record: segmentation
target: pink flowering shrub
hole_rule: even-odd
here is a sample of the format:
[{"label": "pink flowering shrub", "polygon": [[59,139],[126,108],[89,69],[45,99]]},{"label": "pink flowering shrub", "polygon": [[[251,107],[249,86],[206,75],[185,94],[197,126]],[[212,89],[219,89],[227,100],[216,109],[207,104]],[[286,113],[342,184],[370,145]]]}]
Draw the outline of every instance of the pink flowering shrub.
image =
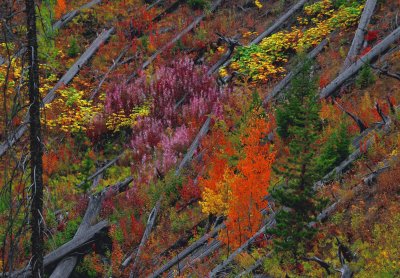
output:
[{"label": "pink flowering shrub", "polygon": [[207,75],[207,68],[203,66],[196,66],[191,59],[185,57],[175,61],[169,66],[162,66],[157,69],[150,80],[144,73],[140,74],[132,83],[118,82],[107,92],[105,107],[106,113],[116,113],[122,111],[128,116],[135,107],[139,107],[150,103],[150,114],[139,118],[136,125],[132,127],[132,134],[130,145],[133,151],[137,169],[142,173],[155,167],[161,172],[165,172],[178,162],[179,158],[183,155],[197,133],[201,125],[209,114],[221,116],[222,104],[221,100],[223,95],[216,83],[214,78]]}]

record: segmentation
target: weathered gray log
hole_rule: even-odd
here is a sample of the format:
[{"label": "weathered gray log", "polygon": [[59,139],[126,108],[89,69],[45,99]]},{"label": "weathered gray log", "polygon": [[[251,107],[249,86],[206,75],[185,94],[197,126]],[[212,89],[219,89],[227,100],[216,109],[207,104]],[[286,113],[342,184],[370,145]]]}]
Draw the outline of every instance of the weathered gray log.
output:
[{"label": "weathered gray log", "polygon": [[[87,9],[101,2],[101,0],[93,0],[90,2],[85,4],[79,8],[75,10],[71,11],[64,15],[62,17],[59,21],[55,22],[52,26],[52,29],[55,31],[62,28],[63,27],[76,16],[84,9]],[[22,47],[18,52],[13,55],[15,59],[16,58],[22,56],[26,51],[26,47]],[[6,62],[5,58],[0,57],[0,66]]]},{"label": "weathered gray log", "polygon": [[368,25],[373,14],[377,1],[378,0],[367,0],[364,7],[358,26],[356,30],[355,35],[349,50],[342,67],[340,72],[342,72],[348,68],[352,64],[359,53],[362,47],[364,40],[364,36],[367,30]]},{"label": "weathered gray log", "polygon": [[242,272],[237,275],[236,278],[239,278],[245,276],[250,275],[256,270],[260,267],[261,267],[266,258],[270,255],[268,253],[267,256],[264,256],[259,259],[252,265]]},{"label": "weathered gray log", "polygon": [[189,255],[196,250],[208,242],[209,239],[215,237],[221,229],[225,227],[224,223],[219,225],[213,231],[205,235],[198,240],[169,261],[160,268],[153,273],[150,277],[154,277],[152,278],[158,277],[162,274],[167,271],[171,268]]},{"label": "weathered gray log", "polygon": [[[53,251],[48,254],[44,257],[44,266],[45,268],[52,264],[53,264],[60,260],[69,254],[70,254],[88,244],[95,236],[97,234],[108,227],[109,224],[108,221],[104,220],[91,227],[82,234],[82,236],[75,238]],[[22,270],[11,273],[11,277],[30,277],[30,268],[29,266]]]},{"label": "weathered gray log", "polygon": [[359,59],[349,67],[334,80],[324,88],[320,91],[320,98],[326,98],[334,94],[336,90],[342,86],[344,82],[356,74],[362,67],[366,63],[368,63],[375,59],[381,54],[389,48],[391,44],[395,43],[396,41],[400,39],[400,27],[398,27],[383,40],[371,49],[372,50]]},{"label": "weathered gray log", "polygon": [[146,10],[150,10],[151,9],[155,6],[159,4],[163,1],[165,0],[158,0],[156,1],[147,7]]},{"label": "weathered gray log", "polygon": [[214,74],[224,63],[230,59],[233,53],[236,46],[241,46],[241,45],[237,39],[237,37],[231,38],[227,38],[220,35],[219,34],[220,39],[221,39],[228,44],[228,49],[226,53],[208,70],[207,74],[210,75]]},{"label": "weathered gray log", "polygon": [[368,129],[368,128],[364,122],[357,116],[348,111],[343,107],[336,101],[335,102],[335,103],[340,109],[341,110],[351,118],[353,119],[353,120],[357,125],[359,129],[360,133],[362,133],[366,130]]},{"label": "weathered gray log", "polygon": [[183,168],[185,168],[193,156],[200,143],[201,139],[206,135],[210,128],[211,121],[211,117],[209,116],[201,128],[199,132],[193,141],[187,152],[182,160],[176,170],[176,174],[180,172]]},{"label": "weathered gray log", "polygon": [[[77,231],[74,236],[74,238],[80,237],[81,235],[95,223],[100,212],[102,204],[106,196],[107,192],[111,192],[112,195],[116,194],[126,189],[133,178],[129,178],[124,181],[120,182],[113,186],[104,188],[100,193],[91,195],[89,198],[89,203],[81,223]],[[76,265],[78,261],[78,256],[71,256],[65,258],[57,264],[56,268],[51,274],[50,278],[66,278],[70,276]],[[96,187],[100,179],[93,179],[92,189]]]},{"label": "weathered gray log", "polygon": [[86,9],[88,9],[100,3],[102,1],[100,0],[93,0],[83,5],[77,9],[69,12],[61,17],[61,19],[54,23],[53,26],[53,30],[56,30],[61,28],[67,24],[69,22],[83,10]]},{"label": "weathered gray log", "polygon": [[[341,163],[327,174],[319,181],[314,184],[314,190],[318,190],[319,189],[334,178],[342,174],[345,170],[349,168],[350,165],[364,153],[362,149],[366,150],[372,146],[375,141],[375,137],[373,136],[372,136],[364,143],[362,147],[358,148],[351,154]],[[390,130],[391,121],[389,117],[388,120],[384,126],[383,127],[383,132],[386,133]]]},{"label": "weathered gray log", "polygon": [[[142,70],[146,69],[159,55],[172,46],[185,35],[193,29],[206,17],[208,13],[213,12],[219,7],[222,1],[223,0],[215,0],[213,4],[211,6],[209,11],[205,12],[204,12],[199,16],[196,17],[193,22],[189,25],[171,40],[158,50],[152,55],[142,64],[141,69]],[[127,82],[131,81],[137,74],[137,72],[135,72],[127,78]]]},{"label": "weathered gray log", "polygon": [[[134,261],[131,272],[130,277],[134,277],[136,274],[137,267],[140,261],[140,257],[143,249],[149,237],[156,220],[159,211],[161,206],[162,198],[160,198],[152,210],[149,216],[145,230],[145,231],[142,238],[134,258]],[[132,259],[134,255],[133,253],[130,257]],[[129,264],[129,262],[126,263]]]},{"label": "weathered gray log", "polygon": [[[89,243],[89,242],[97,233],[106,228],[108,228],[108,221],[102,221],[94,225],[95,222],[100,211],[102,202],[106,196],[113,195],[125,191],[128,187],[129,183],[131,183],[133,179],[132,177],[128,177],[127,179],[112,186],[107,187],[100,192],[91,196],[89,200],[89,204],[81,223],[73,239],[46,255],[44,259],[44,264],[45,268],[61,260],[62,260],[57,266],[51,277],[68,277],[74,268],[77,262],[76,256],[66,257],[71,254],[76,250]],[[21,277],[30,276],[29,266],[26,268],[16,272],[11,275],[13,277]]]},{"label": "weathered gray log", "polygon": [[152,21],[155,22],[157,22],[161,20],[165,15],[173,12],[182,4],[188,0],[177,0],[173,3],[163,11],[161,13],[154,17]]},{"label": "weathered gray log", "polygon": [[116,163],[122,155],[122,153],[110,161],[105,164],[104,166],[97,170],[96,171],[96,172],[87,178],[85,178],[87,179],[76,186],[78,187],[82,187],[84,183],[92,180],[97,177],[97,176],[101,174],[107,169]]},{"label": "weathered gray log", "polygon": [[262,33],[250,43],[250,45],[257,44],[261,42],[264,38],[270,35],[280,28],[289,18],[293,17],[294,14],[305,5],[308,1],[309,0],[301,0],[298,2],[293,6],[283,15],[274,22],[274,24]]},{"label": "weathered gray log", "polygon": [[107,78],[110,73],[118,66],[121,60],[129,50],[129,46],[123,49],[115,60],[113,60],[113,64],[109,68],[102,78],[97,86],[93,91],[90,97],[89,96],[89,100],[93,100],[101,88],[103,84]]},{"label": "weathered gray log", "polygon": [[198,249],[185,259],[185,260],[178,262],[175,268],[177,270],[176,272],[171,269],[166,277],[171,278],[175,277],[175,273],[181,274],[185,269],[199,262],[204,258],[209,256],[210,254],[214,252],[222,246],[222,242],[217,239],[214,239],[208,244]]},{"label": "weathered gray log", "polygon": [[[281,28],[283,24],[285,24],[288,19],[290,18],[309,1],[307,0],[300,0],[285,13],[276,20],[273,25],[268,28],[256,38],[248,44],[250,45],[248,46],[260,43],[265,37],[269,36]],[[221,67],[225,67],[229,65],[231,61],[230,59],[221,65]]]},{"label": "weathered gray log", "polygon": [[[263,102],[264,106],[265,105],[271,101],[272,99],[276,98],[279,93],[286,88],[286,87],[291,81],[298,73],[300,68],[298,67],[297,67],[293,70],[282,79],[265,98]],[[307,55],[308,59],[314,59],[325,47],[328,43],[328,39],[325,39],[317,46]]]},{"label": "weathered gray log", "polygon": [[266,232],[268,228],[273,227],[274,224],[275,226],[275,216],[271,215],[269,220],[267,224],[265,225],[250,238],[243,244],[237,249],[225,260],[220,264],[215,267],[210,273],[209,271],[208,277],[215,277],[229,265],[233,260],[236,256],[244,251],[260,236]]},{"label": "weathered gray log", "polygon": [[[74,238],[79,236],[93,224],[97,217],[100,211],[102,202],[104,198],[104,195],[96,196],[90,196],[87,210],[86,208],[85,214],[76,233],[75,232]],[[65,258],[60,262],[57,265],[55,269],[51,274],[50,278],[56,278],[69,277],[76,265],[78,261],[78,256],[71,256]],[[93,180],[92,188],[97,187],[98,184],[101,179],[97,179],[102,176],[100,175]]]},{"label": "weathered gray log", "polygon": [[[75,76],[79,71],[82,66],[89,60],[105,41],[107,41],[111,35],[114,31],[114,28],[112,28],[103,31],[75,63],[63,76],[50,91],[42,100],[43,105],[51,102],[55,97],[56,90],[63,86],[68,84]],[[18,141],[28,129],[29,116],[27,115],[25,118],[23,123],[17,128],[15,132],[6,139],[0,146],[0,157],[4,155],[6,151]]]}]

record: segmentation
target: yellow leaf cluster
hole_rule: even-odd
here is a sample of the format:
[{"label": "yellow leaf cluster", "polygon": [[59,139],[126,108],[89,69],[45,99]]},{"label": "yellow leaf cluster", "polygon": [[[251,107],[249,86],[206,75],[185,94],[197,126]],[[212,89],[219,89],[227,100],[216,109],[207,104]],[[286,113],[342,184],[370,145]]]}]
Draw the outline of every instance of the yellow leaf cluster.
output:
[{"label": "yellow leaf cluster", "polygon": [[[331,0],[323,0],[307,6],[303,9],[306,17],[299,17],[298,21],[301,26],[305,26],[312,25],[304,31],[295,27],[288,31],[281,31],[263,39],[259,45],[253,45],[245,47],[239,47],[237,53],[234,57],[230,69],[238,72],[243,76],[251,77],[253,82],[264,82],[283,74],[285,70],[282,65],[287,62],[289,55],[292,51],[303,52],[318,44],[333,31],[338,28],[344,29],[357,23],[363,9],[363,5],[357,5],[353,4],[349,6],[343,5],[336,10]],[[224,69],[220,71],[221,76],[225,76],[229,73]]]},{"label": "yellow leaf cluster", "polygon": [[60,90],[58,98],[51,103],[45,105],[45,113],[49,116],[43,124],[44,124],[51,129],[58,129],[64,132],[73,132],[86,131],[88,126],[95,115],[103,110],[102,105],[94,105],[91,100],[86,100],[83,91],[80,91],[73,89],[66,89]]},{"label": "yellow leaf cluster", "polygon": [[106,125],[107,129],[114,131],[112,132],[117,132],[121,130],[121,128],[129,128],[133,126],[137,123],[137,119],[140,117],[144,117],[149,115],[150,113],[150,105],[147,103],[142,106],[133,108],[130,114],[129,115],[125,115],[127,114],[122,110],[117,113],[113,113],[107,117]]},{"label": "yellow leaf cluster", "polygon": [[220,214],[227,215],[229,208],[229,201],[231,198],[232,193],[231,186],[235,178],[235,176],[228,167],[226,168],[223,175],[222,179],[216,183],[214,190],[209,188],[205,187],[202,193],[202,201],[200,201],[200,205],[202,209],[203,213],[208,214],[215,214],[213,215]]}]

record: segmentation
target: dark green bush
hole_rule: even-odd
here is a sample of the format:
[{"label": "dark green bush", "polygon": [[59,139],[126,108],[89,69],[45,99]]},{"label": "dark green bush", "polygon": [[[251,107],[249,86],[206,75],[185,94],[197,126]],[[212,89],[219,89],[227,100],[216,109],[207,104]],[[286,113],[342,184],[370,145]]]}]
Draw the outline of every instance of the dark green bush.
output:
[{"label": "dark green bush", "polygon": [[76,38],[71,38],[69,42],[69,47],[67,51],[67,55],[72,58],[78,56],[80,49],[78,44]]},{"label": "dark green bush", "polygon": [[356,79],[356,87],[360,89],[362,89],[366,88],[371,85],[375,83],[376,79],[376,78],[369,64],[364,64],[358,75]]},{"label": "dark green bush", "polygon": [[208,7],[209,5],[209,1],[207,0],[189,0],[188,3],[188,4],[192,9],[196,10],[200,9],[204,9]]}]

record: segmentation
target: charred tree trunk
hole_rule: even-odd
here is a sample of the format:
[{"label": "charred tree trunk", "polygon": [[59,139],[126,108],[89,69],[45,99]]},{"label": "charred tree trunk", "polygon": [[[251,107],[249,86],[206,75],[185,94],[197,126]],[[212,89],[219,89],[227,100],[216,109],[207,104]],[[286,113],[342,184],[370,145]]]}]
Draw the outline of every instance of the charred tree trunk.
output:
[{"label": "charred tree trunk", "polygon": [[29,113],[30,119],[29,123],[30,127],[30,144],[31,166],[31,217],[30,221],[32,232],[31,240],[32,248],[32,258],[31,262],[32,270],[32,276],[35,278],[43,277],[43,230],[44,230],[42,217],[43,205],[43,186],[42,173],[43,169],[42,160],[42,154],[43,154],[41,138],[40,108],[39,79],[38,56],[37,52],[38,50],[36,22],[35,4],[34,0],[26,0],[27,34],[27,48],[29,69],[29,98],[30,104]]}]

